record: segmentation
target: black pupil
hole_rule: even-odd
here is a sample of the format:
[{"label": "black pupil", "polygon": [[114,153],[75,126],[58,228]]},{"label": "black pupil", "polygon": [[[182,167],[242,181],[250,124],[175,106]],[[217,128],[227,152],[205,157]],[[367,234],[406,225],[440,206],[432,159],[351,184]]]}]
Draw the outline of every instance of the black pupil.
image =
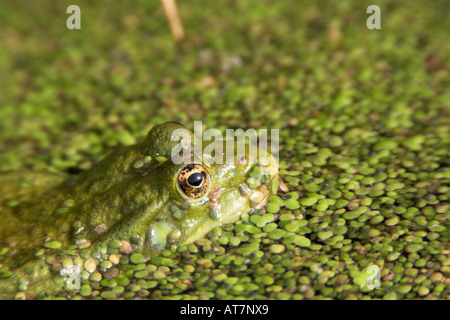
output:
[{"label": "black pupil", "polygon": [[188,180],[187,180],[190,185],[194,186],[198,186],[202,183],[203,177],[203,175],[202,174],[197,172],[198,173],[194,173],[189,176]]}]

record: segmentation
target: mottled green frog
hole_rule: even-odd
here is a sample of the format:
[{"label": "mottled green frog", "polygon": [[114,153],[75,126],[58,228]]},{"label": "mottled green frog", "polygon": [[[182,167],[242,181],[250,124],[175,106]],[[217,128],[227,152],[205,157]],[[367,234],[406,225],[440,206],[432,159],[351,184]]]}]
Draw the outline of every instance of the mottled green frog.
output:
[{"label": "mottled green frog", "polygon": [[[16,297],[17,292],[22,292],[21,298],[44,291],[51,293],[58,289],[52,276],[66,267],[62,262],[55,268],[58,257],[67,254],[79,258],[72,260],[81,265],[88,257],[98,255],[113,243],[121,255],[140,253],[147,257],[155,256],[170,245],[180,245],[192,243],[217,226],[236,221],[241,214],[264,206],[268,197],[277,187],[277,165],[275,160],[268,152],[259,150],[261,158],[266,160],[253,165],[249,160],[249,149],[242,155],[234,158],[234,162],[221,164],[210,163],[203,157],[189,163],[175,164],[171,157],[173,149],[180,141],[172,141],[172,133],[179,128],[185,130],[194,142],[197,138],[183,126],[177,123],[170,122],[153,127],[142,142],[117,149],[89,170],[77,175],[67,176],[46,172],[15,171],[0,173],[0,298],[7,299]],[[270,169],[269,174],[263,175],[265,169]]]}]

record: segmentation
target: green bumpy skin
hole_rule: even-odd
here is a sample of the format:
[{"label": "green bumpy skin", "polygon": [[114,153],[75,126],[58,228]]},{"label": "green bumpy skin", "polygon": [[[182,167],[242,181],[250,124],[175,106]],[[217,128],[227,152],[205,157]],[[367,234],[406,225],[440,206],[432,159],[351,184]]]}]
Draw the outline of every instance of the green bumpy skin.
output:
[{"label": "green bumpy skin", "polygon": [[[271,160],[273,174],[261,179],[260,187],[249,189],[247,182],[252,172],[254,178],[257,165],[237,160],[230,164],[201,164],[209,173],[211,180],[210,192],[195,200],[184,197],[176,187],[178,175],[187,164],[175,164],[170,157],[171,150],[179,142],[171,140],[172,131],[187,128],[177,123],[164,123],[153,128],[141,143],[120,148],[87,171],[77,176],[66,177],[55,173],[20,171],[0,173],[0,298],[11,299],[18,290],[28,293],[52,292],[63,285],[52,280],[56,270],[51,268],[53,258],[62,252],[69,252],[74,255],[85,258],[100,252],[114,241],[124,241],[132,244],[132,253],[140,253],[148,257],[156,256],[170,244],[182,245],[190,243],[202,237],[210,230],[225,223],[236,221],[241,214],[262,206],[272,191],[270,186],[276,175],[276,160],[264,150],[266,156]],[[192,139],[194,133],[187,131]],[[249,148],[246,152],[247,160]]]}]

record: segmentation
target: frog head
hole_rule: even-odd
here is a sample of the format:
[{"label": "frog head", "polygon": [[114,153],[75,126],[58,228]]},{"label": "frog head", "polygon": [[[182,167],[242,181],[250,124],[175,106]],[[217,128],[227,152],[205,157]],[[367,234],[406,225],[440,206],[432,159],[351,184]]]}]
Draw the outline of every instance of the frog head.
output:
[{"label": "frog head", "polygon": [[[243,214],[264,206],[270,194],[276,190],[277,163],[273,156],[263,149],[251,148],[248,144],[238,153],[237,142],[233,141],[232,157],[226,149],[215,150],[214,158],[202,152],[213,142],[201,142],[185,127],[176,123],[166,123],[154,127],[141,143],[119,149],[83,175],[76,185],[76,202],[80,203],[79,211],[88,213],[81,216],[83,235],[91,239],[108,242],[114,240],[124,240],[132,242],[135,250],[153,255],[172,243],[179,245],[191,243],[202,237],[213,228],[236,221]],[[194,154],[195,143],[201,143],[201,154]],[[182,151],[183,157],[174,158],[174,150]],[[180,136],[192,138],[188,142],[175,138]],[[258,162],[251,160],[256,149]],[[222,144],[229,146],[230,142]]]}]

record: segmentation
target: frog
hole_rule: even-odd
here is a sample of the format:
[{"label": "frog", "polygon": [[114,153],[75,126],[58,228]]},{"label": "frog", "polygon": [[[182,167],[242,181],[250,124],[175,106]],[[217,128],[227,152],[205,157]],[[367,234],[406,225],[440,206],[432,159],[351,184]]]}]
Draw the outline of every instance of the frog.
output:
[{"label": "frog", "polygon": [[[148,258],[157,256],[170,246],[188,245],[203,237],[213,229],[236,221],[245,213],[249,214],[265,206],[270,195],[277,191],[278,165],[276,159],[267,150],[258,149],[259,159],[265,159],[264,164],[250,160],[252,149],[246,146],[244,154],[233,155],[233,161],[211,161],[211,156],[194,154],[194,143],[200,143],[203,150],[213,142],[202,141],[183,125],[176,122],[166,122],[152,127],[146,136],[138,143],[118,148],[87,170],[75,175],[43,171],[16,170],[0,173],[0,299],[23,298],[35,298],[42,294],[49,295],[62,290],[64,283],[60,280],[66,267],[60,257],[68,254],[76,258],[68,265],[83,268],[86,259],[104,254],[106,248],[113,246],[123,255],[139,254]],[[174,149],[181,144],[182,157],[174,162]],[[174,139],[174,133],[183,132],[184,140]],[[256,177],[257,183],[250,186],[248,180]],[[225,157],[226,150],[216,152]]]}]

